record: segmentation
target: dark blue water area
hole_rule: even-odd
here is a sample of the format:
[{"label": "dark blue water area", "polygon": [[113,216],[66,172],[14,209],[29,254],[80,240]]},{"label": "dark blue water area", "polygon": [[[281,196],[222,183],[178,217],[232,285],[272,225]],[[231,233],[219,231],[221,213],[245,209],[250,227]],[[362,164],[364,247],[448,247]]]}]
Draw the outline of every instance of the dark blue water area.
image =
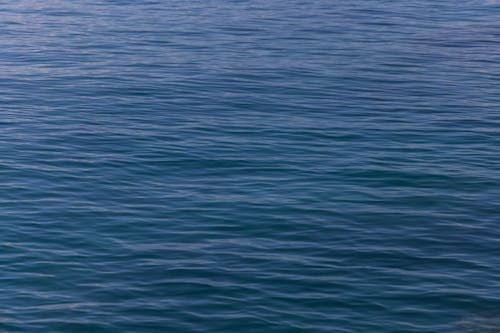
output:
[{"label": "dark blue water area", "polygon": [[240,332],[439,333],[498,332],[500,324],[500,2],[489,0],[460,1],[214,0],[158,1],[92,0],[1,1],[0,5],[0,332]]}]

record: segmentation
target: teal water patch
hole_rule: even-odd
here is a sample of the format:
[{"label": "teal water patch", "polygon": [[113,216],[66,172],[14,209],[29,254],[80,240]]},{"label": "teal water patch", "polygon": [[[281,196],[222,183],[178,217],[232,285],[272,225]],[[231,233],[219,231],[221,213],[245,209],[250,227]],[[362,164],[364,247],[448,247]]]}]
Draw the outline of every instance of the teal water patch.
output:
[{"label": "teal water patch", "polygon": [[500,322],[499,318],[498,313],[492,312],[487,313],[482,313],[469,316],[465,318],[458,322],[457,326],[458,332],[479,333],[491,333],[500,332]]}]

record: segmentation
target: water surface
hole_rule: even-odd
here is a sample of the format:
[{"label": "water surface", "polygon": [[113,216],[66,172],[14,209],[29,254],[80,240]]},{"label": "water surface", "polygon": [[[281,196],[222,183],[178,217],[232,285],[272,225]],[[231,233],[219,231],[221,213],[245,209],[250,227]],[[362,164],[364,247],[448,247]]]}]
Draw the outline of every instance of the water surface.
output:
[{"label": "water surface", "polygon": [[1,332],[331,332],[410,333],[492,331],[500,314],[500,92],[500,5],[494,1],[380,1],[218,0],[190,1],[19,0],[0,3],[0,305]]}]

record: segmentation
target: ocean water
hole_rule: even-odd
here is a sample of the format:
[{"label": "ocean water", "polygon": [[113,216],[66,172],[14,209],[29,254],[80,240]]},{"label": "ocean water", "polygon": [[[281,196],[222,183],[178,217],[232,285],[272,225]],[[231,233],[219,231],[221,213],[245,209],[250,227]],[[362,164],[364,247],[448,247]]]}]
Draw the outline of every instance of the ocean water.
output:
[{"label": "ocean water", "polygon": [[0,2],[0,332],[218,332],[460,333],[500,331],[500,3],[494,1],[244,0],[129,1],[125,0],[9,0]]}]

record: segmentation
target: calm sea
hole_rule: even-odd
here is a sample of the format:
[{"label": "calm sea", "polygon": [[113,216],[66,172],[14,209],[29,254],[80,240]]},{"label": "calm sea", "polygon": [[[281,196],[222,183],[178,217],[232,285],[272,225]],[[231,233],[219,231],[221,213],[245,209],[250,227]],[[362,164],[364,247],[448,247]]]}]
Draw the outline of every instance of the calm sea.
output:
[{"label": "calm sea", "polygon": [[456,1],[390,0],[158,0],[144,1],[114,0],[7,0],[0,3],[0,332],[262,333],[435,333],[498,332],[500,323],[500,2],[489,0]]}]

